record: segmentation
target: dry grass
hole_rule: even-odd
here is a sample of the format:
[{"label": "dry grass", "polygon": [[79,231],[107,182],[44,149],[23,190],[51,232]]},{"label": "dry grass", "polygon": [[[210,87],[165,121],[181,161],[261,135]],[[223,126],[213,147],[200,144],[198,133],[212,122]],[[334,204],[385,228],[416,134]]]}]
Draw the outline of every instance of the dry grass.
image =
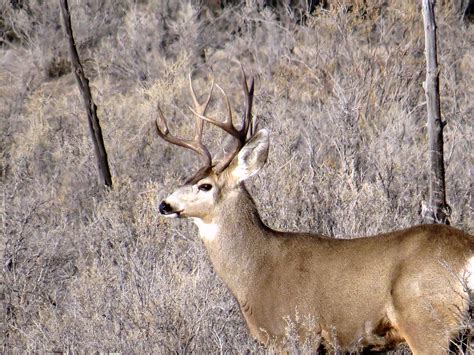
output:
[{"label": "dry grass", "polygon": [[[249,337],[239,311],[229,292],[215,275],[192,224],[169,222],[158,218],[156,203],[199,164],[193,154],[167,145],[157,139],[150,124],[159,101],[167,114],[174,117],[173,128],[182,135],[190,131],[185,105],[189,102],[186,77],[191,68],[203,67],[195,85],[205,89],[204,73],[211,67],[219,83],[227,89],[237,110],[242,99],[238,83],[237,58],[257,79],[254,113],[260,117],[260,125],[271,129],[271,150],[267,168],[249,183],[265,222],[278,229],[315,231],[333,236],[368,235],[420,223],[420,204],[427,194],[427,145],[423,89],[424,67],[422,17],[416,1],[355,1],[352,6],[341,0],[306,17],[303,25],[291,11],[242,5],[221,10],[213,17],[187,2],[151,1],[71,1],[74,31],[99,110],[114,179],[114,190],[105,192],[97,183],[97,175],[83,107],[67,61],[66,43],[59,23],[59,7],[56,2],[28,0],[18,9],[5,0],[0,0],[0,29],[3,34],[0,50],[0,182],[2,190],[0,254],[2,258],[0,342],[2,353],[91,351],[136,353],[199,352],[264,352]],[[472,233],[473,99],[474,27],[457,19],[448,3],[438,8],[442,112],[448,123],[445,134],[448,199],[453,210],[452,224]],[[291,321],[288,329],[292,350],[309,350],[293,338]],[[214,112],[224,112],[221,101],[212,103]],[[207,138],[214,145],[217,141],[210,132]]]}]

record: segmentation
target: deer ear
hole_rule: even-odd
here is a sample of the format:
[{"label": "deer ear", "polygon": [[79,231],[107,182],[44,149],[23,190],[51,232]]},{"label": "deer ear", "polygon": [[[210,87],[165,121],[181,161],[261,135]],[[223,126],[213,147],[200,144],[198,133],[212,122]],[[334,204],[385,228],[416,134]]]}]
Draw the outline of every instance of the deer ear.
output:
[{"label": "deer ear", "polygon": [[235,157],[230,165],[230,173],[233,179],[236,184],[241,182],[256,174],[264,165],[268,157],[269,141],[269,133],[266,129],[262,129],[255,134],[241,149],[237,156]]}]

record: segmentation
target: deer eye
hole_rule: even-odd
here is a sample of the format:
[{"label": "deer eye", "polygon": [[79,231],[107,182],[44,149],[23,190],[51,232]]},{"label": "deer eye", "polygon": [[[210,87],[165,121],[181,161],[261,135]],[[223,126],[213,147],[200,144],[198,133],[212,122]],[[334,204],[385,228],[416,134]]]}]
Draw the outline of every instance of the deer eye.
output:
[{"label": "deer eye", "polygon": [[209,184],[203,183],[205,184],[200,184],[198,187],[199,190],[204,191],[208,191],[212,189],[212,185],[210,184]]}]

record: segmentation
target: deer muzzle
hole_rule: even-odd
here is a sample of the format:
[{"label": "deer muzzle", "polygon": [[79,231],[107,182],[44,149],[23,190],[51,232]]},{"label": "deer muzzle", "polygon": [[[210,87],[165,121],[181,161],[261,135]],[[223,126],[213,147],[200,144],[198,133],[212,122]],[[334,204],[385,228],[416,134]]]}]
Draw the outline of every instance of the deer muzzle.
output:
[{"label": "deer muzzle", "polygon": [[164,200],[160,203],[159,208],[159,210],[162,215],[166,217],[171,217],[171,218],[175,217],[179,217],[182,211],[175,211],[171,205]]}]

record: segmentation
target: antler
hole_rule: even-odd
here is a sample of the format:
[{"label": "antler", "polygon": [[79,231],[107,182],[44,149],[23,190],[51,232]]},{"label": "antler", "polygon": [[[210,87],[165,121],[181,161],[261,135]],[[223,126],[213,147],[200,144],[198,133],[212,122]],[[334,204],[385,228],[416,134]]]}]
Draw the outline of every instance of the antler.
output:
[{"label": "antler", "polygon": [[[195,108],[190,110],[195,114],[195,122],[196,132],[193,139],[183,139],[173,136],[168,129],[167,122],[163,114],[159,105],[157,106],[159,117],[155,120],[155,124],[158,135],[165,140],[172,144],[184,147],[193,150],[205,158],[205,167],[212,167],[212,159],[209,151],[202,142],[203,126],[204,122],[200,117],[205,114],[213,92],[214,84],[214,80],[213,78],[210,91],[206,100],[201,104],[199,103],[194,90],[192,82],[192,71],[189,76],[190,91]],[[163,131],[160,127],[160,123],[164,127]]]},{"label": "antler", "polygon": [[228,115],[224,122],[211,117],[206,116],[190,108],[195,115],[203,120],[211,123],[227,132],[234,138],[231,143],[224,148],[224,155],[222,159],[214,168],[215,172],[219,174],[221,172],[228,166],[234,157],[245,144],[250,127],[250,135],[254,134],[255,124],[252,119],[252,106],[254,90],[254,82],[253,78],[251,79],[250,88],[248,87],[245,73],[241,64],[242,78],[242,82],[245,98],[245,108],[242,117],[242,121],[239,129],[236,128],[233,123],[232,111],[228,97],[224,90],[218,85],[216,85],[223,95],[227,104]]}]

